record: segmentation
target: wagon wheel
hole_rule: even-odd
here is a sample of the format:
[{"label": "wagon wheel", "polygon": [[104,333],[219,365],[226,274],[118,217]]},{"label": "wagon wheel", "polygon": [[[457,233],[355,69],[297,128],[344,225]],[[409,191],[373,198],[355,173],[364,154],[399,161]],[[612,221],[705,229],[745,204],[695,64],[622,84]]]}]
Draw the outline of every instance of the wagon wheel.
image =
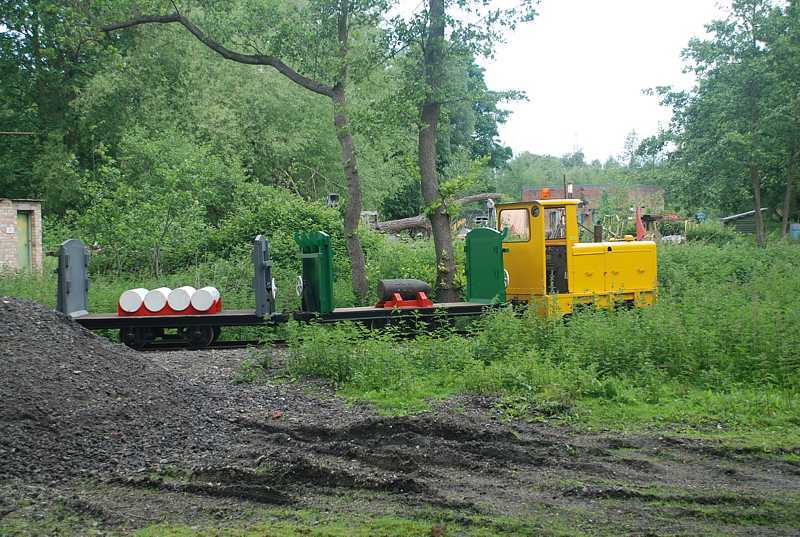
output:
[{"label": "wagon wheel", "polygon": [[138,350],[144,349],[151,339],[147,330],[142,328],[126,327],[120,329],[120,340],[128,347]]},{"label": "wagon wheel", "polygon": [[180,334],[185,341],[189,349],[200,349],[208,347],[215,340],[215,330],[209,326],[194,326],[194,327],[181,328]]}]

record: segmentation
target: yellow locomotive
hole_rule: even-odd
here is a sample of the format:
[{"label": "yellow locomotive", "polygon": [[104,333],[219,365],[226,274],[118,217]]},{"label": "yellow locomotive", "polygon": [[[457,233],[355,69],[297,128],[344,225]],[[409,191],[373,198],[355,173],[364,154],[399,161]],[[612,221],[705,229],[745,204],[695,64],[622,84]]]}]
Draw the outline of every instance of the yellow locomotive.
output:
[{"label": "yellow locomotive", "polygon": [[564,314],[583,304],[593,304],[603,309],[622,302],[637,307],[648,306],[655,301],[658,288],[656,268],[656,246],[653,241],[627,241],[580,243],[576,210],[580,200],[570,199],[553,199],[500,204],[496,206],[498,231],[488,229],[471,231],[467,243],[467,300],[475,302],[520,301],[535,303],[539,310],[555,309]]},{"label": "yellow locomotive", "polygon": [[540,309],[556,309],[563,314],[571,313],[576,305],[591,304],[606,308],[621,302],[640,307],[653,304],[657,294],[657,273],[656,246],[654,242],[629,240],[610,242],[580,243],[576,209],[581,200],[569,199],[553,199],[534,201],[498,204],[496,221],[502,243],[502,261],[505,279],[505,300],[532,302]]}]

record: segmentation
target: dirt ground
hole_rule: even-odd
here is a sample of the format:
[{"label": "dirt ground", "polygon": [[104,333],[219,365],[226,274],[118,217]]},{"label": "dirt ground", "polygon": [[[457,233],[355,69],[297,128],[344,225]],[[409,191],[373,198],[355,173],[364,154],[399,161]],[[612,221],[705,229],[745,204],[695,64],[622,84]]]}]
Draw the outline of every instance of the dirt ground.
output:
[{"label": "dirt ground", "polygon": [[[346,403],[327,384],[310,381],[291,382],[282,370],[283,351],[277,349],[267,381],[237,385],[233,381],[248,350],[222,350],[136,353],[93,337],[65,320],[41,312],[39,329],[51,334],[48,343],[64,344],[57,353],[31,351],[28,330],[8,320],[13,312],[0,306],[0,347],[0,394],[4,402],[0,435],[0,527],[20,528],[20,521],[69,516],[80,520],[77,532],[127,533],[156,522],[186,523],[198,528],[255,521],[264,507],[364,516],[426,517],[461,524],[482,524],[497,535],[800,535],[800,464],[796,453],[764,453],[756,450],[724,448],[720,443],[656,434],[584,433],[545,421],[504,421],[491,398],[465,397],[452,399],[421,415],[385,418],[366,405]],[[42,402],[56,396],[33,385],[51,382],[63,392],[64,378],[76,383],[78,352],[94,353],[96,369],[113,354],[116,361],[109,372],[95,371],[69,396],[46,409]],[[106,375],[130,374],[111,390]],[[49,368],[44,358],[61,361],[57,369]],[[65,323],[55,332],[46,321]],[[133,378],[138,368],[145,380]]]}]

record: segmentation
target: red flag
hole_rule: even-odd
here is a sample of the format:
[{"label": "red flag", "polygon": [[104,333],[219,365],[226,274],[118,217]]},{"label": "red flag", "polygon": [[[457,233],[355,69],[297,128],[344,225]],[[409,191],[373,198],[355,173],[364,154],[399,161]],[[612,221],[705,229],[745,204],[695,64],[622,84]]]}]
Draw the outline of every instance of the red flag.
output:
[{"label": "red flag", "polygon": [[636,211],[636,240],[640,241],[644,239],[646,234],[646,230],[641,217],[641,208],[637,206]]}]

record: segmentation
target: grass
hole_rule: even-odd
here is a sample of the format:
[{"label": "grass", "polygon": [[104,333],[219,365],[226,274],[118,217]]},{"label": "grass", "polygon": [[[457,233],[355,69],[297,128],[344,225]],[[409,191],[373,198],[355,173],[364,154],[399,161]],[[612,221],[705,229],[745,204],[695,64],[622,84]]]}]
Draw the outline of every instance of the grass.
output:
[{"label": "grass", "polygon": [[90,515],[77,515],[62,507],[51,507],[41,516],[24,518],[12,515],[0,522],[0,534],[10,537],[37,537],[41,535],[60,535],[67,537],[90,535],[131,535],[138,537],[386,537],[409,536],[430,537],[430,535],[476,537],[497,537],[501,535],[530,535],[567,536],[585,534],[572,528],[565,520],[579,519],[567,511],[560,517],[524,517],[488,516],[422,508],[403,514],[377,514],[343,513],[336,511],[304,509],[272,508],[257,509],[243,520],[216,521],[201,519],[187,523],[165,522],[150,524],[135,530],[97,528],[98,524]]},{"label": "grass", "polygon": [[761,250],[739,241],[718,246],[701,243],[660,248],[661,301],[653,307],[639,310],[585,311],[567,320],[538,318],[531,314],[519,315],[509,309],[490,314],[475,324],[469,337],[446,330],[402,340],[390,331],[368,331],[354,325],[324,326],[292,326],[290,371],[293,375],[322,377],[333,381],[348,398],[370,401],[387,414],[413,413],[428,408],[437,400],[457,394],[494,394],[507,416],[534,419],[555,418],[588,428],[635,429],[655,428],[764,446],[797,446],[800,439],[800,303],[800,274],[795,260],[800,247],[780,244]]},{"label": "grass", "polygon": [[615,520],[598,520],[604,518],[597,510],[568,505],[543,504],[530,505],[527,514],[514,516],[490,515],[428,507],[410,507],[399,512],[389,507],[386,513],[355,512],[351,509],[337,509],[263,507],[243,512],[243,516],[229,519],[200,516],[187,522],[167,521],[146,524],[136,529],[119,527],[111,529],[99,523],[89,514],[75,515],[61,507],[50,507],[40,516],[23,518],[13,514],[0,522],[0,534],[11,537],[37,537],[41,535],[59,535],[63,537],[75,537],[87,535],[150,537],[412,537],[429,537],[433,535],[441,537],[497,537],[511,535],[535,535],[561,537],[590,535],[609,536],[618,534]]},{"label": "grass", "polygon": [[[487,515],[428,507],[411,507],[399,513],[389,507],[382,513],[359,512],[356,505],[342,511],[334,504],[325,509],[314,508],[256,507],[244,510],[235,518],[201,516],[185,522],[169,521],[131,525],[111,529],[100,523],[90,513],[78,514],[63,506],[51,505],[34,517],[13,513],[0,521],[0,534],[12,537],[30,537],[42,535],[60,535],[67,537],[90,535],[132,535],[136,537],[363,537],[429,536],[498,537],[502,535],[540,535],[544,536],[619,535],[624,526],[634,533],[637,527],[647,534],[661,534],[643,528],[679,528],[705,535],[728,535],[726,526],[791,530],[800,524],[800,495],[742,495],[723,490],[673,487],[607,480],[584,482],[577,480],[563,480],[559,483],[542,484],[551,495],[559,496],[571,490],[580,498],[582,490],[596,491],[597,496],[589,496],[581,501],[590,503],[591,509],[570,501],[551,503],[532,504],[523,516]],[[339,498],[343,502],[359,502],[354,498]],[[680,514],[681,522],[676,526],[676,514]]]}]

